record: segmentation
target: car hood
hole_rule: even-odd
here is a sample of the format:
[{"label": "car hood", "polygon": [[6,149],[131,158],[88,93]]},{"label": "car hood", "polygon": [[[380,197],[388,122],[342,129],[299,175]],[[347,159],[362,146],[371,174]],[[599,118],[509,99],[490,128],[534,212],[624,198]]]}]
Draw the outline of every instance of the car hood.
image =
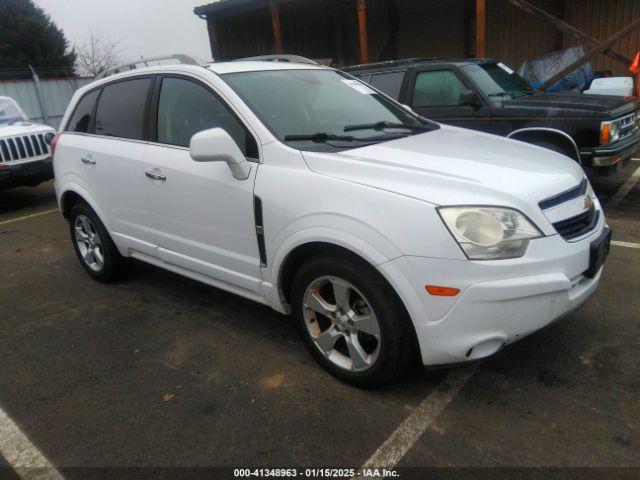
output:
[{"label": "car hood", "polygon": [[29,122],[20,122],[12,125],[6,124],[0,124],[0,138],[4,138],[11,137],[28,134],[42,133],[50,131],[55,131],[53,128],[46,125],[33,123]]},{"label": "car hood", "polygon": [[383,143],[336,153],[303,151],[303,155],[310,169],[320,174],[392,192],[438,205],[497,205],[508,206],[539,215],[538,202],[578,185],[584,176],[583,170],[575,161],[555,152],[521,142],[470,130],[442,125],[440,129]]},{"label": "car hood", "polygon": [[535,94],[503,101],[502,106],[506,114],[511,110],[517,110],[516,114],[521,115],[523,109],[530,110],[529,114],[533,115],[537,112],[546,116],[576,117],[574,116],[606,118],[614,118],[629,113],[637,109],[640,104],[638,101],[628,98],[615,96],[572,94],[538,93]]}]

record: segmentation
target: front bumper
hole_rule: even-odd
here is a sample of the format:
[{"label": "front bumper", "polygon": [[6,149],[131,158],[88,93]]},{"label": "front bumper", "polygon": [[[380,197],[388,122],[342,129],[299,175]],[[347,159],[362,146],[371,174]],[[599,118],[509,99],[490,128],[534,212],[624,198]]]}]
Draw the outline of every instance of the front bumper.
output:
[{"label": "front bumper", "polygon": [[[584,275],[589,268],[590,246],[592,241],[600,236],[606,226],[602,222],[588,237],[576,242],[567,242],[559,234],[532,241],[524,258],[510,260],[486,261],[452,260],[420,257],[401,257],[390,262],[386,267],[400,274],[413,289],[410,295],[405,295],[403,299],[413,321],[421,351],[422,360],[425,365],[443,365],[479,359],[495,353],[504,346],[540,329],[577,309],[596,291],[602,272],[601,268],[592,279]],[[440,285],[461,289],[456,297],[432,296],[426,292],[425,285]]]},{"label": "front bumper", "polygon": [[22,186],[33,186],[50,179],[53,178],[53,166],[51,156],[44,159],[18,163],[0,163],[0,189]]},{"label": "front bumper", "polygon": [[620,165],[624,164],[634,154],[640,143],[640,129],[631,136],[610,145],[594,147],[595,148],[581,148],[579,153],[581,157],[583,167],[587,168],[593,171],[598,172],[614,173]]}]

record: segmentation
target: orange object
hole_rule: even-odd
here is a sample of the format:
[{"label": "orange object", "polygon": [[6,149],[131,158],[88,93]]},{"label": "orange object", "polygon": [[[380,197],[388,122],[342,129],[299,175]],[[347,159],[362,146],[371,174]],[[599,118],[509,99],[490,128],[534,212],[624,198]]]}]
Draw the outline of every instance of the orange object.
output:
[{"label": "orange object", "polygon": [[606,144],[610,139],[610,125],[605,123],[602,127],[601,134],[601,142],[602,144]]},{"label": "orange object", "polygon": [[437,296],[453,296],[457,295],[460,291],[459,289],[450,287],[428,285],[424,288],[432,295]]},{"label": "orange object", "polygon": [[637,76],[636,81],[637,87],[637,95],[640,96],[640,77],[637,77],[640,73],[640,52],[638,52],[635,57],[629,69],[630,72]]},{"label": "orange object", "polygon": [[630,72],[637,75],[640,71],[640,52],[638,52],[635,57],[634,60],[629,69]]}]

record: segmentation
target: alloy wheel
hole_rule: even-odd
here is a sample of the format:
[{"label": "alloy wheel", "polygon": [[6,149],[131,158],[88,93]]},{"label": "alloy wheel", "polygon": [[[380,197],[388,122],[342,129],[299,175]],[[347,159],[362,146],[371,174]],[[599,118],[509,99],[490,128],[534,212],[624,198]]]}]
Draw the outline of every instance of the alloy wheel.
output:
[{"label": "alloy wheel", "polygon": [[303,298],[303,315],[306,328],[315,345],[330,362],[346,371],[363,372],[373,367],[380,353],[381,343],[380,325],[371,304],[357,288],[345,280],[334,276],[323,276],[312,281],[305,291]]},{"label": "alloy wheel", "polygon": [[104,267],[104,253],[101,239],[94,225],[88,216],[82,214],[77,216],[74,223],[75,241],[82,259],[91,270],[98,272]]}]

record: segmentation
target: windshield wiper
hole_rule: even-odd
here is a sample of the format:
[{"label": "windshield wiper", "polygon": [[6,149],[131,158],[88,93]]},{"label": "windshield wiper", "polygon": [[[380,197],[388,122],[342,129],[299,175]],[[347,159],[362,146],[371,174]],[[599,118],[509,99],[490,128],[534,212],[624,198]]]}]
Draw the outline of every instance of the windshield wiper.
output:
[{"label": "windshield wiper", "polygon": [[386,129],[407,129],[411,131],[428,131],[433,129],[433,126],[423,125],[409,125],[405,124],[386,121],[381,121],[373,123],[348,125],[343,128],[344,132],[352,131],[370,129],[378,131]]},{"label": "windshield wiper", "polygon": [[331,133],[322,132],[320,133],[311,134],[293,135],[284,135],[284,142],[295,141],[311,141],[315,143],[325,143],[328,141],[355,141],[356,139],[352,136],[346,136],[333,134]]}]

